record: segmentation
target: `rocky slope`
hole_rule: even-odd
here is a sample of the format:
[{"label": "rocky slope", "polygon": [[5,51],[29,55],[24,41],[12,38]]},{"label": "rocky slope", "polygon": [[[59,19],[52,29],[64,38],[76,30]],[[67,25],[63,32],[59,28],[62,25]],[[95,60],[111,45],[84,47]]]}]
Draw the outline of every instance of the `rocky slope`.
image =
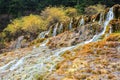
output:
[{"label": "rocky slope", "polygon": [[[0,54],[0,80],[94,80],[119,80],[120,74],[120,35],[119,31],[120,27],[120,5],[116,5],[109,9],[104,12],[91,16],[83,16],[79,18],[81,19],[74,19],[74,18],[69,22],[68,27],[65,27],[66,23],[57,23],[51,27],[50,28],[49,30],[42,33],[40,33],[39,38],[41,38],[44,40],[39,39],[32,42],[30,47],[25,48],[21,49],[16,49],[10,52],[7,52],[3,54]],[[41,43],[38,44],[38,42],[43,42]],[[36,44],[37,43],[37,47],[34,43]],[[46,37],[51,37],[49,38]]]}]

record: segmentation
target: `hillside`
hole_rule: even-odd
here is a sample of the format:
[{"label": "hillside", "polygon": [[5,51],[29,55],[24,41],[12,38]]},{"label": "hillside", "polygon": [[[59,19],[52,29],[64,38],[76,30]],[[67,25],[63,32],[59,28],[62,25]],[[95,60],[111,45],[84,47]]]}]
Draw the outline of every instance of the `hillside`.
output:
[{"label": "hillside", "polygon": [[[90,6],[85,10],[89,10],[83,15],[77,14],[77,10],[74,8],[68,7],[70,8],[49,7],[45,9],[45,10],[41,12],[41,15],[33,15],[33,14],[19,18],[13,20],[0,34],[1,40],[4,42],[0,45],[4,45],[0,48],[1,55],[0,53],[0,80],[119,80],[120,78],[120,5],[118,4],[117,4],[113,6],[109,8],[110,7],[105,7],[101,9],[101,5]],[[96,10],[98,12],[93,12]]]}]

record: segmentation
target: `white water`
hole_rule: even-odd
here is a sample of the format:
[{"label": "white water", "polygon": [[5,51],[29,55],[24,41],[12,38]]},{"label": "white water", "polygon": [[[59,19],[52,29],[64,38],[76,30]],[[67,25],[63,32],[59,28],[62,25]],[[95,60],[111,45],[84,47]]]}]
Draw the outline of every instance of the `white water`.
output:
[{"label": "white water", "polygon": [[110,8],[110,9],[106,16],[106,19],[103,26],[104,29],[103,30],[100,34],[94,36],[89,42],[97,41],[104,33],[105,35],[105,33],[107,26],[109,23],[114,17],[113,8]]},{"label": "white water", "polygon": [[99,24],[102,24],[103,14],[101,13],[100,15]]},{"label": "white water", "polygon": [[18,37],[18,40],[16,41],[15,48],[18,49],[16,48],[21,48],[21,43],[24,38],[24,36],[22,36]]},{"label": "white water", "polygon": [[38,37],[39,38],[45,38],[45,36],[49,34],[50,30],[46,31],[44,31],[39,34]]},{"label": "white water", "polygon": [[53,36],[56,36],[57,35],[58,23],[57,23],[54,28],[53,31]]},{"label": "white water", "polygon": [[72,25],[73,21],[72,18],[69,24],[69,30],[73,29],[72,28]]},{"label": "white water", "polygon": [[110,25],[110,30],[109,32],[111,35],[112,31],[112,27]]},{"label": "white water", "polygon": [[84,25],[85,23],[83,16],[82,15],[82,19],[80,21],[80,26]]},{"label": "white water", "polygon": [[[0,80],[13,80],[17,79],[24,80],[33,80],[35,77],[35,75],[42,75],[42,74],[47,72],[48,73],[55,69],[55,67],[57,64],[58,63],[64,59],[60,56],[67,50],[71,50],[78,46],[79,45],[87,44],[88,43],[98,40],[105,32],[107,26],[112,19],[113,19],[114,15],[112,11],[112,9],[111,7],[107,15],[106,20],[103,27],[104,27],[103,31],[99,34],[94,36],[91,40],[86,41],[75,46],[68,47],[59,49],[53,51],[53,50],[47,48],[47,46],[45,46],[48,41],[46,41],[39,46],[41,47],[33,49],[32,52],[25,56],[19,59],[16,59],[16,58],[12,61],[11,61],[5,65],[1,67],[0,66]],[[5,71],[10,71],[5,74],[6,75],[1,76],[4,72],[7,72]],[[55,33],[56,31],[58,29],[55,29]],[[56,25],[57,27],[57,24]]]},{"label": "white water", "polygon": [[45,32],[41,32],[38,37],[39,38],[45,38],[45,35],[47,31],[43,31]]},{"label": "white water", "polygon": [[49,41],[49,39],[45,40],[42,44],[39,45],[42,46],[46,46],[46,45]]},{"label": "white water", "polygon": [[35,75],[39,74],[41,75],[46,72],[50,72],[55,69],[55,67],[59,61],[60,63],[60,61],[64,59],[60,56],[67,50],[71,50],[73,47],[74,46],[70,47],[69,47],[58,49],[53,51],[47,48],[47,46],[40,46],[40,47],[33,50],[32,52],[25,56],[19,59],[15,59],[15,60],[9,62],[9,63],[2,67],[0,67],[1,73],[0,71],[0,75],[1,75],[6,71],[10,71],[8,72],[3,76],[1,76],[1,78],[3,80],[16,80],[14,79],[18,80],[16,79],[25,80],[33,80],[35,77]]},{"label": "white water", "polygon": [[63,24],[61,23],[59,27],[59,32],[60,34],[61,30],[63,30]]},{"label": "white water", "polygon": [[114,20],[114,17],[113,8],[110,8],[108,13],[107,14],[106,19],[103,26],[104,28],[102,32],[97,35],[97,34],[93,36],[93,38],[89,40],[76,45],[76,47],[79,47],[80,45],[87,44],[91,42],[95,42],[96,41],[104,34],[105,34],[106,28],[109,23],[113,18]]}]

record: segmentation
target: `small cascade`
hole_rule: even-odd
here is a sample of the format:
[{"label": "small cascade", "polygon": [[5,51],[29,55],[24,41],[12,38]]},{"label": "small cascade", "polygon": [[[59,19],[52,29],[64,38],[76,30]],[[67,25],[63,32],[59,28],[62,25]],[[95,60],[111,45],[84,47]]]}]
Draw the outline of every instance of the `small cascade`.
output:
[{"label": "small cascade", "polygon": [[110,8],[109,12],[107,13],[106,20],[104,23],[104,29],[102,33],[103,35],[105,33],[107,26],[109,23],[114,17],[113,8]]},{"label": "small cascade", "polygon": [[59,27],[59,34],[63,29],[63,24],[61,23]]},{"label": "small cascade", "polygon": [[98,40],[104,33],[105,35],[105,33],[107,26],[109,23],[114,17],[113,8],[110,8],[108,13],[107,14],[106,19],[103,26],[104,27],[103,31],[99,34],[94,36],[90,41],[90,42]]},{"label": "small cascade", "polygon": [[113,33],[112,32],[112,27],[110,26],[109,34]]},{"label": "small cascade", "polygon": [[69,24],[69,30],[73,29],[72,28],[72,25],[73,21],[72,18]]},{"label": "small cascade", "polygon": [[16,48],[21,48],[21,43],[24,38],[24,36],[22,36],[18,37],[18,40],[16,41],[15,48],[18,49]]},{"label": "small cascade", "polygon": [[80,26],[84,25],[85,23],[83,16],[82,15],[82,19],[80,21]]},{"label": "small cascade", "polygon": [[45,40],[42,44],[39,45],[42,46],[46,46],[46,45],[49,41],[49,39]]},{"label": "small cascade", "polygon": [[[55,66],[62,60],[64,59],[60,56],[67,50],[70,50],[74,48],[72,45],[72,47],[68,47],[55,50],[51,50],[46,47],[48,46],[46,46],[42,44],[40,44],[42,45],[38,48],[33,49],[33,51],[27,55],[24,56],[19,59],[15,59],[15,60],[9,62],[9,63],[2,67],[0,67],[1,72],[0,73],[0,79],[1,80],[1,79],[4,80],[15,80],[15,79],[17,80],[19,78],[21,80],[32,80],[37,77],[34,75],[39,74],[48,73],[55,69]],[[46,40],[45,44],[47,42]],[[5,76],[1,76],[1,75],[3,75]],[[23,76],[24,75],[26,76]],[[20,77],[17,77],[18,76]]]},{"label": "small cascade", "polygon": [[39,34],[38,37],[39,38],[45,38],[45,36],[49,34],[50,30],[46,31],[44,31]]},{"label": "small cascade", "polygon": [[103,14],[101,13],[100,15],[99,24],[102,24]]},{"label": "small cascade", "polygon": [[54,28],[53,31],[53,36],[56,36],[57,35],[58,23],[57,23]]},{"label": "small cascade", "polygon": [[[14,58],[15,59],[11,61],[7,64],[1,67],[0,65],[0,75],[2,74],[4,76],[0,76],[0,79],[1,80],[13,80],[17,79],[22,80],[33,80],[37,75],[35,74],[40,74],[40,76],[45,73],[48,73],[55,69],[56,65],[64,59],[61,56],[64,52],[68,50],[75,49],[77,46],[89,43],[95,41],[97,41],[104,33],[105,35],[106,28],[110,21],[114,18],[113,9],[114,8],[110,8],[109,12],[107,13],[106,20],[104,23],[103,27],[104,27],[103,31],[97,35],[97,34],[90,40],[83,42],[75,46],[61,48],[61,49],[52,50],[47,47],[46,44],[48,43],[49,39],[48,39],[39,46],[39,47],[32,50],[31,53],[29,53],[18,59]],[[53,36],[56,36],[57,35],[57,31],[58,27],[59,24],[57,23],[54,27],[53,32]],[[45,35],[49,34],[50,30],[40,33],[40,37],[44,38],[45,36]],[[83,16],[80,22],[80,26],[84,25],[85,24]],[[24,37],[20,37],[19,39],[18,37],[18,44],[19,42],[18,46],[18,48],[20,44]],[[59,31],[61,31],[63,28],[63,24],[61,23],[59,27]],[[71,20],[69,28],[72,29],[72,22]],[[112,27],[110,27],[110,33],[112,33]],[[102,23],[102,18],[101,21]],[[3,73],[6,72],[8,73]]]},{"label": "small cascade", "polygon": [[50,31],[50,28],[45,34],[45,35],[49,35]]},{"label": "small cascade", "polygon": [[45,38],[45,35],[47,31],[43,31],[45,32],[41,32],[38,37],[39,38]]}]

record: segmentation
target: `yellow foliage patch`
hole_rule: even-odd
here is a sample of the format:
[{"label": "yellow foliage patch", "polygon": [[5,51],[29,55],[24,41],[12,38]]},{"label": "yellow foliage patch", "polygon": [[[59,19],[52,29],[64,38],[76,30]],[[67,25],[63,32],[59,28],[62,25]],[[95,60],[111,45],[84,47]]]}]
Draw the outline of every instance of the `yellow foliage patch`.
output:
[{"label": "yellow foliage patch", "polygon": [[45,30],[46,28],[45,22],[41,19],[41,17],[37,15],[32,15],[32,14],[28,16],[27,16],[17,19],[13,20],[13,22],[7,26],[8,27],[3,30],[6,31],[7,31],[13,34],[17,32],[19,30],[21,30],[31,32],[36,32],[38,30]]},{"label": "yellow foliage patch", "polygon": [[66,17],[66,14],[63,8],[53,7],[47,7],[43,12],[42,10],[41,17],[48,22],[48,26],[50,26],[55,23],[60,22],[64,22],[69,19],[67,15]]}]

